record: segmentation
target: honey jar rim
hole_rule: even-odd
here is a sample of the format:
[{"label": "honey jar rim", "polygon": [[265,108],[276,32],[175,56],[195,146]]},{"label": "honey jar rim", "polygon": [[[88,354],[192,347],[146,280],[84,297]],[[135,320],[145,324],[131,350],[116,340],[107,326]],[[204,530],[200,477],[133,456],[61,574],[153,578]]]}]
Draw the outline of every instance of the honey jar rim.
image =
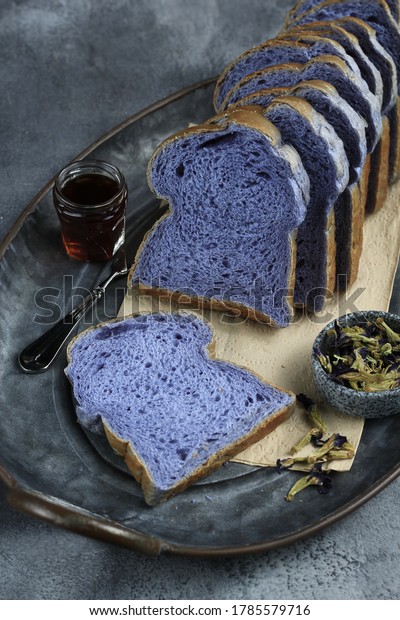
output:
[{"label": "honey jar rim", "polygon": [[[127,192],[127,186],[124,174],[118,167],[104,160],[96,159],[83,159],[71,162],[59,171],[54,180],[53,191],[65,204],[72,209],[78,210],[93,211],[112,205],[118,199],[123,197]],[[75,177],[73,176],[70,178],[76,178],[85,174],[90,174],[89,170],[92,169],[92,174],[102,176],[101,172],[94,172],[95,167],[109,173],[108,175],[102,174],[114,179],[119,185],[119,191],[106,201],[93,204],[78,203],[71,200],[62,192],[63,188],[66,184],[68,175],[76,172]],[[79,168],[83,168],[82,173],[79,175]]]}]

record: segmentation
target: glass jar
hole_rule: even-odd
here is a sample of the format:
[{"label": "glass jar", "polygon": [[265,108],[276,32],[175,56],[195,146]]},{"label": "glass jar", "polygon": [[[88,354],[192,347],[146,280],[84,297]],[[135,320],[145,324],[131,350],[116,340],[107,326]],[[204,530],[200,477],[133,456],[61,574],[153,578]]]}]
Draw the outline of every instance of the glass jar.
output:
[{"label": "glass jar", "polygon": [[125,215],[128,195],[126,183],[123,175],[116,167],[106,162],[98,160],[81,160],[73,163],[64,168],[57,176],[53,189],[53,200],[61,225],[62,238],[67,254],[74,259],[87,262],[109,260],[124,242],[125,232]]}]

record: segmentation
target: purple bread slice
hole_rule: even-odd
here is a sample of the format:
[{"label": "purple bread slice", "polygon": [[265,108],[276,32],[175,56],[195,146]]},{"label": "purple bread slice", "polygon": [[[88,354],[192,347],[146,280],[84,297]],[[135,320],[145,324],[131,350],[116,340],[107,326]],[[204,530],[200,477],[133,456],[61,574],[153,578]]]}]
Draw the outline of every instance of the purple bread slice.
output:
[{"label": "purple bread slice", "polygon": [[[298,18],[302,14],[312,9],[321,3],[321,0],[299,0],[295,5],[289,12],[286,20],[286,24],[289,25]],[[386,0],[386,3],[394,19],[398,22],[399,20],[399,0]]]},{"label": "purple bread slice", "polygon": [[303,64],[310,60],[319,56],[328,55],[336,56],[344,61],[350,70],[361,77],[358,65],[340,44],[327,38],[315,37],[313,39],[309,38],[308,41],[292,41],[279,38],[269,40],[245,52],[227,66],[218,79],[214,92],[214,106],[217,111],[224,110],[223,102],[228,94],[240,80],[253,73],[275,65],[291,62]]},{"label": "purple bread slice", "polygon": [[[383,82],[383,113],[387,113],[396,103],[398,88],[396,66],[392,57],[382,45],[378,42],[376,31],[368,24],[362,20],[355,17],[346,16],[331,21],[331,23],[344,29],[356,37],[363,51],[380,72]],[[321,24],[327,22],[316,22],[316,24]],[[312,25],[308,23],[307,27]]]},{"label": "purple bread slice", "polygon": [[333,126],[337,134],[343,143],[349,164],[349,185],[336,201],[335,206],[336,270],[337,278],[336,284],[342,289],[353,284],[357,278],[363,238],[363,226],[366,189],[363,185],[363,175],[360,180],[360,171],[365,170],[366,154],[365,122],[337,92],[333,86],[324,81],[311,81],[301,83],[293,87],[283,88],[283,87],[260,91],[241,100],[235,105],[257,105],[265,107],[278,97],[290,95],[304,99]]},{"label": "purple bread slice", "polygon": [[334,204],[348,185],[348,163],[343,144],[333,128],[309,103],[298,97],[281,97],[271,102],[261,113],[280,130],[284,142],[292,145],[300,155],[305,169],[310,179],[310,199],[305,220],[299,227],[297,237],[297,249],[296,278],[294,296],[295,305],[304,306],[315,313],[322,310],[327,295],[331,296],[335,288],[336,274],[335,214]]},{"label": "purple bread slice", "polygon": [[94,432],[105,431],[110,444],[124,459],[133,476],[141,486],[146,503],[153,506],[184,490],[188,486],[211,472],[253,443],[261,439],[290,415],[295,405],[295,395],[268,384],[249,371],[222,360],[214,360],[211,348],[213,336],[210,324],[188,313],[139,315],[100,325],[77,336],[68,347],[69,362],[65,372],[72,385],[78,419],[82,426]]},{"label": "purple bread slice", "polygon": [[295,256],[295,236],[298,227],[304,219],[309,198],[309,180],[298,154],[292,147],[283,144],[279,131],[257,112],[237,110],[219,125],[207,124],[189,128],[170,137],[157,148],[149,163],[148,178],[150,188],[169,203],[171,209],[151,230],[140,247],[128,279],[129,284],[153,295],[165,296],[182,302],[182,295],[188,304],[231,311],[253,320],[266,322],[279,327],[288,326],[293,312],[293,295]]},{"label": "purple bread slice", "polygon": [[230,105],[234,106],[238,101],[251,94],[264,89],[280,86],[293,86],[301,82],[318,79],[331,83],[342,97],[354,108],[367,123],[366,134],[368,151],[372,152],[379,140],[382,132],[382,119],[380,102],[370,91],[365,81],[349,70],[345,62],[337,57],[331,56],[321,56],[304,64],[289,63],[268,68],[249,75],[240,81],[226,96],[222,106],[225,110]]}]

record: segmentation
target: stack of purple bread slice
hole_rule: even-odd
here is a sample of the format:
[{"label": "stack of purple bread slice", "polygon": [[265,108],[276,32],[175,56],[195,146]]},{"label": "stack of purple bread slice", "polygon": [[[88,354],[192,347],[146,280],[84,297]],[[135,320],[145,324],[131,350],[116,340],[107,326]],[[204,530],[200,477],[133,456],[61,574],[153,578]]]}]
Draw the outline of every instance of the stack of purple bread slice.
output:
[{"label": "stack of purple bread slice", "polygon": [[150,231],[139,250],[130,274],[130,285],[154,295],[165,296],[188,306],[213,307],[281,327],[289,325],[296,307],[318,313],[328,297],[356,282],[362,246],[364,220],[383,207],[389,186],[400,174],[400,122],[399,87],[400,53],[399,8],[397,0],[387,3],[383,0],[300,0],[288,15],[283,31],[276,37],[243,53],[225,68],[216,85],[213,99],[217,115],[202,125],[183,130],[160,145],[149,162],[148,178],[151,189],[171,204],[168,214]]}]

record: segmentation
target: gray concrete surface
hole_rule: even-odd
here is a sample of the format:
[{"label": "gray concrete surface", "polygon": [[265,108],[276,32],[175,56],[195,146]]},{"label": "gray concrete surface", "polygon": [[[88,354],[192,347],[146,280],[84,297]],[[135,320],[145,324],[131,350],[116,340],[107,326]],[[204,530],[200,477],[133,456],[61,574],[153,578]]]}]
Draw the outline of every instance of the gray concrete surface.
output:
[{"label": "gray concrete surface", "polygon": [[[37,191],[68,161],[105,132],[136,111],[178,89],[218,73],[229,60],[248,47],[275,34],[292,0],[0,0],[0,237],[4,237],[14,220]],[[279,550],[255,556],[213,561],[170,557],[150,558],[54,528],[13,511],[5,502],[6,489],[0,485],[0,598],[5,599],[232,599],[398,599],[400,592],[399,557],[399,517],[400,481],[395,481],[384,491],[355,513],[313,538]]]}]

